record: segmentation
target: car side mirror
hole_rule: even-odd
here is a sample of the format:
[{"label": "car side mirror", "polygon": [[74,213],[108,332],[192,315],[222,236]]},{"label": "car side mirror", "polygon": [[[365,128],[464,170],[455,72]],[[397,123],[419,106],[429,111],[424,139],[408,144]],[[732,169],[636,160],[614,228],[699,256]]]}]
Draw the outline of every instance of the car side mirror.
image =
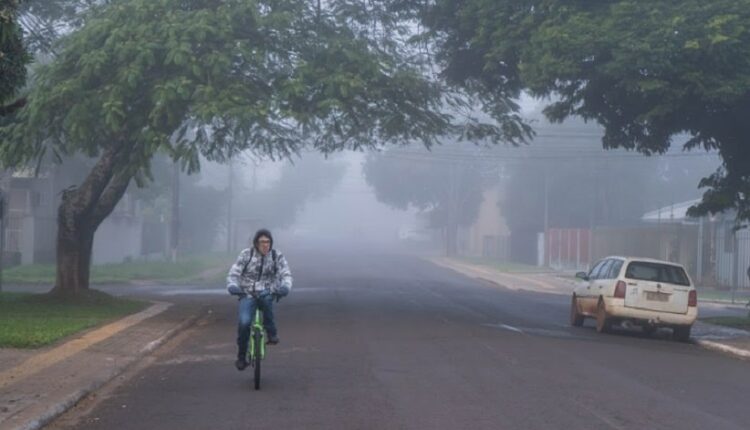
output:
[{"label": "car side mirror", "polygon": [[588,274],[585,272],[580,272],[576,273],[575,277],[582,280],[587,281],[589,280]]}]

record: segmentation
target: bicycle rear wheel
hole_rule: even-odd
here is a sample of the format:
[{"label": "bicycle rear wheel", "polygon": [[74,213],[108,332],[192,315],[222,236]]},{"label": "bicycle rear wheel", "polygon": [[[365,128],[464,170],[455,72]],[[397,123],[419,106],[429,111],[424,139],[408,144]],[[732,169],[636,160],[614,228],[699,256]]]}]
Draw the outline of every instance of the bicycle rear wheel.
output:
[{"label": "bicycle rear wheel", "polygon": [[254,386],[255,390],[260,390],[261,368],[261,359],[262,351],[261,353],[262,343],[263,339],[261,334],[257,331],[253,334],[254,342],[254,355],[253,359],[254,373]]}]

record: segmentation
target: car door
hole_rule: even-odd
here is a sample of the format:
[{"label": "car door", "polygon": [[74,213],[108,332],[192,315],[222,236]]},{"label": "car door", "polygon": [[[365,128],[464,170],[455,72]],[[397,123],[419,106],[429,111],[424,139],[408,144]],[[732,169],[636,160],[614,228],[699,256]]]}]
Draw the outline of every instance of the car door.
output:
[{"label": "car door", "polygon": [[591,269],[588,273],[586,279],[582,279],[578,278],[574,291],[577,297],[582,298],[590,295],[590,287],[592,280],[593,275],[600,267],[603,262],[601,260],[596,262],[595,262]]},{"label": "car door", "polygon": [[605,286],[606,291],[603,292],[605,296],[614,296],[616,287],[620,273],[622,269],[624,262],[623,260],[616,258],[612,259],[612,263],[609,267],[608,274],[607,278],[608,280]]},{"label": "car door", "polygon": [[596,281],[597,276],[603,266],[606,262],[606,260],[601,260],[595,263],[588,275],[588,280],[582,280],[577,287],[575,291],[578,298],[580,310],[585,314],[592,315],[595,313],[596,301],[592,288]]},{"label": "car door", "polygon": [[598,298],[603,295],[606,296],[607,294],[609,284],[611,281],[609,273],[614,261],[613,259],[606,259],[597,274],[596,279],[592,283],[590,292],[594,299],[598,302]]}]

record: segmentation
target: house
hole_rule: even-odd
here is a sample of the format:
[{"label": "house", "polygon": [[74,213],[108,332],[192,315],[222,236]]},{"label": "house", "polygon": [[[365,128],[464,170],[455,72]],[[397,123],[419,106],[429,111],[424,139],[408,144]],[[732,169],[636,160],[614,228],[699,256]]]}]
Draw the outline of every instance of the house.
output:
[{"label": "house", "polygon": [[[30,171],[5,172],[1,181],[2,193],[5,197],[4,223],[3,263],[7,265],[54,263],[56,258],[57,211],[59,203],[60,194],[66,183],[63,171],[58,167],[53,167],[37,175]],[[99,227],[96,233],[93,250],[93,264],[118,263],[130,258],[138,258],[142,253],[143,221],[138,203],[131,194],[126,193],[111,214]]]},{"label": "house", "polygon": [[[731,211],[713,216],[694,218],[688,216],[687,212],[690,207],[696,204],[701,200],[692,200],[668,206],[643,215],[644,221],[652,224],[656,223],[667,228],[682,226],[682,235],[673,237],[666,244],[665,258],[679,261],[688,267],[696,283],[703,285],[726,287],[750,288],[750,279],[748,279],[747,271],[750,264],[750,232],[746,229],[736,230],[736,214]],[[689,254],[688,261],[680,261],[680,255]]]},{"label": "house", "polygon": [[[732,288],[750,288],[747,272],[750,261],[750,233],[747,229],[735,230],[735,214],[731,212],[714,216],[692,218],[687,215],[688,209],[700,200],[691,200],[666,206],[644,214],[639,225],[623,227],[598,227],[590,230],[562,229],[551,229],[542,237],[547,237],[546,257],[550,266],[561,269],[572,269],[576,267],[573,249],[580,254],[592,255],[590,259],[584,259],[588,264],[608,255],[640,256],[675,262],[684,265],[694,282],[701,286]],[[567,239],[576,235],[590,237],[590,241]]]}]

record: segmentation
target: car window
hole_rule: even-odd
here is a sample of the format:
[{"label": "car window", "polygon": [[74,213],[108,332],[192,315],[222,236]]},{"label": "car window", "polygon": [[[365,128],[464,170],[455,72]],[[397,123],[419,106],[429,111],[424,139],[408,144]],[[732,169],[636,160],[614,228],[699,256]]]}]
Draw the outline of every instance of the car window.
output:
[{"label": "car window", "polygon": [[610,266],[608,274],[607,279],[614,279],[618,277],[622,267],[624,263],[622,260],[618,260],[614,259],[616,260],[611,260],[613,261],[611,266]]},{"label": "car window", "polygon": [[666,264],[650,262],[644,262],[634,261],[628,265],[625,276],[630,279],[647,281],[668,283],[686,286],[690,285],[689,279],[684,271],[681,267]]},{"label": "car window", "polygon": [[609,270],[612,264],[613,260],[609,259],[604,262],[606,263],[600,268],[600,269],[597,274],[596,279],[608,279]]},{"label": "car window", "polygon": [[598,272],[607,260],[601,260],[595,264],[591,270],[588,275],[589,279],[596,279],[596,276]]}]

